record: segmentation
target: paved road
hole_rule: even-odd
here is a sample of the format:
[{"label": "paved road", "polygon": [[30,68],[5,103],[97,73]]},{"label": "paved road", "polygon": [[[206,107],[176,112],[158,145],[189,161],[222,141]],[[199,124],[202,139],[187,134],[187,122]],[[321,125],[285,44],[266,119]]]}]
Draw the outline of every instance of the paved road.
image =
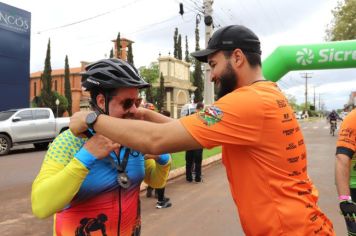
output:
[{"label": "paved road", "polygon": [[[188,236],[243,235],[236,212],[236,208],[231,199],[224,169],[220,162],[203,170],[204,182],[199,184],[185,182],[184,178],[177,178],[169,183],[166,190],[167,194],[172,200],[173,206],[167,209],[155,209],[155,200],[146,198],[143,193],[141,194],[142,204],[142,222],[143,228],[142,235],[146,236],[169,235],[167,236],[183,235]],[[23,153],[18,151],[4,157],[0,157],[0,213],[0,236],[36,235],[40,236],[51,235],[52,219],[42,220],[35,219],[31,214],[29,195],[32,181],[38,171],[45,153],[31,150]],[[319,205],[333,222],[337,235],[346,235],[343,219],[338,213],[336,192],[334,182],[334,153],[336,138],[328,135],[328,127],[325,121],[309,122],[300,122],[306,141],[308,152],[308,171],[320,193]]]},{"label": "paved road", "polygon": [[220,161],[203,170],[203,183],[189,183],[185,181],[185,177],[181,177],[169,183],[166,189],[166,195],[172,199],[172,207],[164,209],[154,209],[156,201],[153,199],[148,199],[143,195],[141,196],[142,202],[142,234],[145,236],[155,236],[159,235],[172,236],[214,236],[219,235],[224,236],[239,235],[243,235],[236,212],[236,208],[231,197],[224,168]]}]

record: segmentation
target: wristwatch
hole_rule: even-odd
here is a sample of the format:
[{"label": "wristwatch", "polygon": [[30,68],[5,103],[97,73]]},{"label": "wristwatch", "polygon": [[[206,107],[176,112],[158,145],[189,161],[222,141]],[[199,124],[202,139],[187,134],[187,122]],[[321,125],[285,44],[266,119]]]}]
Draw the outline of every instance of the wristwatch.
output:
[{"label": "wristwatch", "polygon": [[94,111],[92,112],[91,112],[87,115],[86,119],[86,123],[88,127],[89,128],[93,130],[94,132],[94,124],[96,123],[97,119],[100,114],[101,113],[98,113]]}]

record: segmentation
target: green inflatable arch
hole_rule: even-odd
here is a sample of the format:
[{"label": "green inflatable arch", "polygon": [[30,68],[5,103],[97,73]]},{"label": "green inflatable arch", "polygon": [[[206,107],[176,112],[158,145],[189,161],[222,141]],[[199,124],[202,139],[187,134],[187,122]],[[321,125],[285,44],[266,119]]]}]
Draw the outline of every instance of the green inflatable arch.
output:
[{"label": "green inflatable arch", "polygon": [[277,81],[290,71],[297,70],[307,70],[330,69],[356,68],[356,40],[351,40],[347,41],[339,41],[320,44],[285,46],[278,47],[269,57],[264,60],[262,65],[264,78],[275,82]]}]

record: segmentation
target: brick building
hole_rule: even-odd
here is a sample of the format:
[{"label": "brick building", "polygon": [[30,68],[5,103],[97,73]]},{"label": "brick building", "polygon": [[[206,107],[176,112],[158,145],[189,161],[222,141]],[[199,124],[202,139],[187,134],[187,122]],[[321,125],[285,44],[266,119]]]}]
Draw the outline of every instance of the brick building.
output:
[{"label": "brick building", "polygon": [[[81,67],[70,68],[70,80],[72,96],[72,111],[75,112],[80,110],[81,105],[85,100],[88,101],[89,96],[87,92],[81,90],[81,77],[80,72],[83,71],[84,67],[87,63],[83,62]],[[52,71],[52,91],[55,91],[62,95],[66,94],[65,93],[64,82],[64,69],[57,69]],[[42,71],[31,73],[30,78],[30,101],[32,101],[35,97],[40,95],[42,87],[41,77]]]}]

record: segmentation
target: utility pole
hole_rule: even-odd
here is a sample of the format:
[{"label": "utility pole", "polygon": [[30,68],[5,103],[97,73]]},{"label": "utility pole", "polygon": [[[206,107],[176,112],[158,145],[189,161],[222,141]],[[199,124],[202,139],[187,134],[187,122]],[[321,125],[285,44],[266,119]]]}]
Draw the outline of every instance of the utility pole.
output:
[{"label": "utility pole", "polygon": [[308,78],[312,78],[311,73],[304,72],[306,73],[301,73],[301,77],[304,78],[305,78],[305,103],[304,114],[306,114],[308,110],[307,106],[308,98]]},{"label": "utility pole", "polygon": [[[208,45],[208,43],[210,38],[212,34],[213,26],[213,20],[212,16],[213,10],[212,8],[213,0],[204,0],[203,3],[204,13],[205,33],[205,49]],[[214,85],[210,80],[210,68],[209,66],[206,62],[204,65],[205,76],[204,83],[204,104],[209,105],[213,104],[214,100]]]},{"label": "utility pole", "polygon": [[314,90],[314,94],[313,99],[314,97],[313,102],[314,108],[316,111],[316,103],[315,90],[315,86],[313,86]]}]

